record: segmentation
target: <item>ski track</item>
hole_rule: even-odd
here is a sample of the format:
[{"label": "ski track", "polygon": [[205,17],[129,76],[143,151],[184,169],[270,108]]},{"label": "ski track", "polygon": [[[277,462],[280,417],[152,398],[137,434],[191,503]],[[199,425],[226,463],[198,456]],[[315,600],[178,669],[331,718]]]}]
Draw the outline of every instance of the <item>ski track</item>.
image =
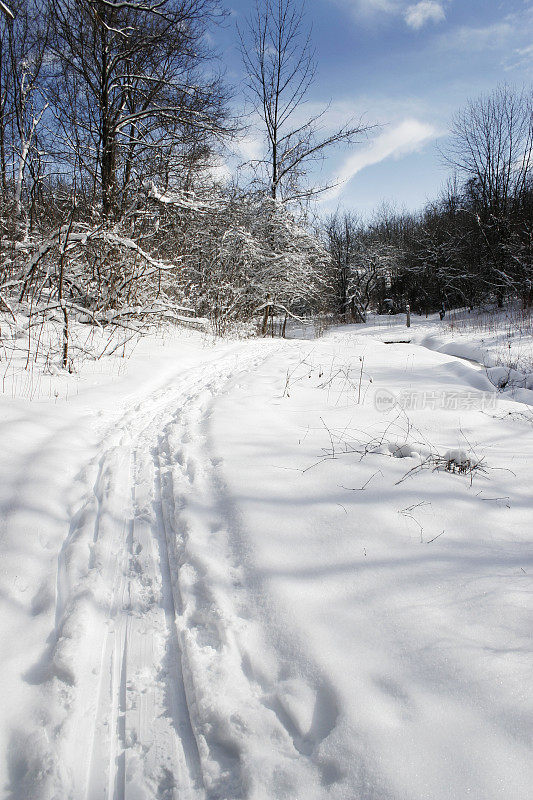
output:
[{"label": "ski track", "polygon": [[[92,743],[87,747],[75,746],[74,751],[88,753],[85,787],[74,780],[73,795],[93,800],[122,800],[145,797],[189,799],[205,797],[198,749],[193,731],[183,677],[172,579],[167,547],[169,516],[160,476],[160,430],[181,416],[184,408],[194,404],[206,385],[213,391],[219,388],[231,375],[227,362],[220,368],[193,368],[179,380],[177,391],[160,391],[133,410],[117,428],[121,435],[119,445],[106,451],[101,461],[94,492],[96,500],[93,564],[100,572],[103,584],[112,586],[99,666],[96,710],[85,709],[76,716],[94,716]],[[103,554],[98,553],[100,537],[104,539]],[[78,691],[78,695],[91,696],[90,692]],[[252,356],[252,366],[259,358]]]},{"label": "ski track", "polygon": [[[231,379],[258,365],[266,356],[257,349],[244,357],[238,353],[185,371],[180,378],[125,412],[102,442],[99,458],[84,469],[79,479],[89,487],[73,518],[59,557],[57,571],[56,621],[47,680],[43,683],[44,742],[27,759],[35,774],[26,776],[24,795],[27,800],[136,800],[230,800],[245,797],[275,797],[300,786],[330,783],[313,752],[335,725],[337,710],[318,680],[303,686],[316,719],[305,737],[287,694],[276,692],[276,684],[253,668],[244,644],[253,613],[247,605],[241,567],[233,556],[220,499],[216,460],[210,456],[206,432],[211,401]],[[274,746],[279,749],[278,763],[264,774],[263,753]],[[291,678],[286,664],[278,664],[277,678]],[[26,743],[27,750],[36,748],[35,736]]]}]

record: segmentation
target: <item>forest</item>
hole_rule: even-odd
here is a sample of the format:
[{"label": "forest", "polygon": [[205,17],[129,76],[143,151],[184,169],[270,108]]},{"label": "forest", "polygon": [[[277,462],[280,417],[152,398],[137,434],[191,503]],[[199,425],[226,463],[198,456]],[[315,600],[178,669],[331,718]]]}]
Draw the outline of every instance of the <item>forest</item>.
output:
[{"label": "forest", "polygon": [[302,109],[318,68],[304,6],[292,0],[264,0],[236,32],[247,77],[247,92],[263,130],[264,154],[221,181],[218,167],[248,123],[225,76],[223,60],[209,45],[209,29],[228,22],[216,0],[12,0],[0,8],[0,303],[8,318],[28,314],[31,326],[49,318],[60,319],[63,331],[62,363],[69,365],[69,324],[72,319],[101,327],[163,318],[181,321],[204,320],[218,335],[241,323],[264,335],[272,318],[281,319],[281,334],[288,319],[319,315],[364,323],[368,311],[427,313],[517,299],[528,309],[533,302],[533,96],[531,90],[502,85],[456,112],[442,157],[449,167],[449,183],[420,213],[405,213],[383,204],[370,221],[359,218],[357,208],[319,217],[314,201],[328,186],[315,186],[313,164],[341,144],[357,146],[374,128],[351,118],[335,131],[323,132],[321,112],[302,121]]}]

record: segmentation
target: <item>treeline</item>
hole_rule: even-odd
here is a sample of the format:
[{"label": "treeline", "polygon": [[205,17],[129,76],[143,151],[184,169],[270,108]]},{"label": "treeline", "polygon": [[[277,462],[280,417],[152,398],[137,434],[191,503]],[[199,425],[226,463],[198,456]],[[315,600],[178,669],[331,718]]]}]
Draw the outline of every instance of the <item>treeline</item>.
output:
[{"label": "treeline", "polygon": [[473,307],[482,303],[497,303],[500,307],[507,298],[519,298],[528,309],[533,304],[533,97],[531,92],[517,92],[508,87],[503,87],[470,103],[453,121],[449,144],[443,156],[456,175],[439,198],[417,214],[401,214],[384,207],[369,224],[362,224],[353,213],[336,214],[325,222],[324,236],[334,266],[335,311],[346,318],[363,322],[370,308],[384,313],[404,310],[408,304],[412,310],[423,313],[459,306]]},{"label": "treeline", "polygon": [[309,166],[332,146],[354,142],[367,130],[353,119],[326,135],[321,132],[322,112],[306,120],[301,109],[317,69],[302,6],[297,0],[261,0],[239,35],[248,88],[263,128],[265,151],[246,166],[246,184],[216,180],[217,169],[232,138],[243,134],[207,34],[223,16],[217,0],[15,0],[0,3],[0,309],[15,319],[17,312],[63,319],[63,366],[68,362],[69,321],[76,319],[102,326],[158,318],[206,318],[220,334],[233,323],[254,321],[264,333],[270,319],[325,313],[362,322],[369,310],[431,310],[519,296],[527,306],[532,303],[532,95],[504,88],[471,104],[454,122],[447,158],[457,177],[441,198],[416,216],[382,210],[371,224],[361,224],[353,214],[338,214],[310,229],[309,202],[324,188],[313,185]]}]

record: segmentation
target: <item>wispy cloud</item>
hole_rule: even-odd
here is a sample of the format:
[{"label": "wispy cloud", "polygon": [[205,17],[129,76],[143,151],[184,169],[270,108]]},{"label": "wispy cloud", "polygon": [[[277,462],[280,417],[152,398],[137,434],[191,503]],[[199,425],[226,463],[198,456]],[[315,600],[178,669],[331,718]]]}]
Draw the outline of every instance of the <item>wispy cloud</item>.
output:
[{"label": "wispy cloud", "polygon": [[530,55],[530,46],[533,34],[533,6],[531,5],[517,12],[506,15],[502,18],[487,25],[467,26],[460,26],[452,28],[441,34],[438,42],[440,49],[444,51],[455,50],[471,53],[475,52],[482,53],[488,51],[501,51],[504,62],[511,52],[526,58]]},{"label": "wispy cloud", "polygon": [[445,12],[442,3],[431,0],[423,0],[407,7],[404,13],[405,20],[408,26],[417,30],[421,28],[428,23],[437,23],[445,20]]},{"label": "wispy cloud", "polygon": [[508,21],[500,21],[489,25],[476,27],[472,26],[461,26],[451,30],[442,35],[439,42],[441,50],[453,50],[473,52],[483,52],[489,50],[498,50],[508,46],[515,36],[515,27]]},{"label": "wispy cloud", "polygon": [[213,181],[223,184],[230,180],[232,176],[232,171],[230,166],[221,156],[213,162],[207,170]]},{"label": "wispy cloud", "polygon": [[329,201],[339,195],[343,190],[347,182],[362,170],[391,157],[397,159],[421,149],[425,145],[440,136],[441,132],[432,125],[412,118],[408,118],[377,136],[370,144],[347,158],[341,166],[335,179],[337,185],[324,194],[324,201]]},{"label": "wispy cloud", "polygon": [[414,29],[419,29],[428,23],[436,23],[444,21],[446,17],[444,7],[449,0],[421,0],[415,3],[404,0],[333,0],[336,2],[347,7],[359,18],[376,21],[382,18],[403,17],[407,25]]},{"label": "wispy cloud", "polygon": [[260,132],[261,128],[261,123],[257,119],[256,124],[257,130],[252,130],[238,139],[236,143],[236,148],[237,152],[244,161],[252,161],[260,159],[264,148],[264,144],[262,136]]},{"label": "wispy cloud", "polygon": [[533,45],[515,49],[504,61],[505,70],[511,70],[523,68],[524,70],[528,70],[530,74],[533,74]]},{"label": "wispy cloud", "polygon": [[341,0],[344,4],[352,7],[356,14],[367,17],[382,13],[396,13],[401,8],[402,0]]}]

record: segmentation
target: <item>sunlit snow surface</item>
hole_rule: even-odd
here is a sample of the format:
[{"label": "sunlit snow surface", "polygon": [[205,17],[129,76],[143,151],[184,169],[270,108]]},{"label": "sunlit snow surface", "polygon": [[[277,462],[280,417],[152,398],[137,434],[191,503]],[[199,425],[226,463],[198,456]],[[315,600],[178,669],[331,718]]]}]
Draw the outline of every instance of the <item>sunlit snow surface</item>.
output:
[{"label": "sunlit snow surface", "polygon": [[[50,798],[208,798],[393,800],[527,800],[533,784],[531,676],[533,421],[527,357],[507,364],[488,335],[415,316],[409,330],[401,317],[332,329],[321,339],[214,341],[203,334],[171,331],[149,337],[98,362],[85,362],[74,376],[54,369],[29,376],[12,363],[0,394],[1,686],[0,786],[4,797],[19,800]],[[524,382],[497,388],[493,366],[517,370]],[[527,330],[519,337],[523,354],[532,343]]]}]

